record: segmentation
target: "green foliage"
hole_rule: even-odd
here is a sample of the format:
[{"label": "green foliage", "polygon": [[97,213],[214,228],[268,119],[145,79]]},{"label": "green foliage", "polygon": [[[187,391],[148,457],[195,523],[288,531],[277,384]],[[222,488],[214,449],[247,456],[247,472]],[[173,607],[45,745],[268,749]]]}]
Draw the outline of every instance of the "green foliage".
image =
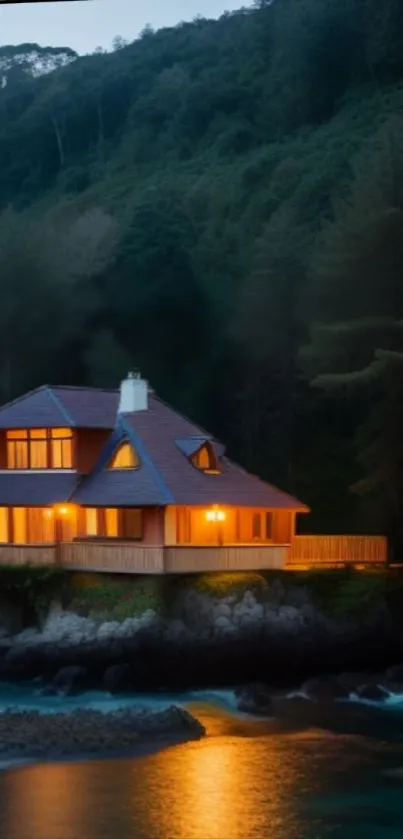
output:
[{"label": "green foliage", "polygon": [[147,28],[133,44],[79,58],[68,49],[51,50],[28,44],[0,49],[0,71],[8,80],[0,88],[0,239],[2,308],[0,314],[0,399],[11,398],[45,381],[112,386],[130,366],[139,366],[162,397],[225,440],[230,455],[261,476],[302,497],[315,512],[304,525],[312,531],[386,531],[398,551],[403,541],[400,511],[403,503],[402,395],[399,356],[402,351],[402,211],[403,20],[401,0],[256,0],[254,6],[212,21],[200,19],[156,32]]},{"label": "green foliage", "polygon": [[252,572],[230,572],[226,573],[199,574],[195,575],[182,576],[176,580],[174,584],[176,588],[191,589],[199,593],[215,598],[222,598],[233,595],[241,597],[245,591],[250,591],[259,596],[267,589],[267,582],[261,574]]},{"label": "green foliage", "polygon": [[337,619],[356,618],[364,615],[366,611],[385,602],[393,585],[393,580],[387,571],[356,571],[347,567],[343,569],[314,570],[293,575],[295,584],[303,584],[313,597],[314,602],[330,617]]},{"label": "green foliage", "polygon": [[126,577],[118,578],[111,575],[93,574],[75,574],[70,578],[69,593],[66,603],[68,608],[82,615],[91,617],[100,622],[114,620],[122,621],[127,618],[139,615],[150,609],[161,612],[163,605],[163,594],[161,582],[157,577]]}]

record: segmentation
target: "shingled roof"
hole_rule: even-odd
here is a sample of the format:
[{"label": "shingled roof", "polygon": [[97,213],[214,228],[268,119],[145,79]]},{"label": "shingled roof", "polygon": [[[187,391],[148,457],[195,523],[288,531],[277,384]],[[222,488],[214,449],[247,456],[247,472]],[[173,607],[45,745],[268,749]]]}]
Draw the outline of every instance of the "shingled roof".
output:
[{"label": "shingled roof", "polygon": [[[308,511],[307,507],[299,501],[247,472],[224,456],[224,446],[211,435],[171,408],[149,390],[148,410],[122,415],[118,415],[119,391],[90,388],[51,386],[45,385],[0,408],[0,428],[73,427],[111,430],[111,435],[92,474],[77,483],[75,475],[33,474],[9,474],[0,476],[0,504],[44,504],[70,500],[84,505],[107,506],[226,505],[257,507],[295,511]],[[108,470],[108,463],[114,451],[124,437],[131,442],[140,459],[140,467],[132,470]],[[220,474],[206,474],[192,465],[190,457],[207,440],[214,446],[220,465]]]},{"label": "shingled roof", "polygon": [[45,385],[6,404],[0,408],[0,428],[78,427],[100,429],[113,429],[115,425],[118,402],[118,391],[92,388],[68,387]]},{"label": "shingled roof", "polygon": [[[92,477],[85,479],[74,494],[73,499],[79,503],[91,505],[184,505],[227,505],[257,507],[295,511],[308,511],[307,507],[299,501],[247,472],[222,455],[224,447],[204,430],[199,428],[150,392],[148,410],[119,416],[116,424],[120,432],[119,440],[115,437],[114,448],[124,436],[131,442],[139,457],[141,465],[139,469],[110,471],[106,468],[113,450],[107,446],[101,459],[101,466]],[[206,474],[193,466],[188,457],[206,440],[210,441],[216,451],[220,464],[220,474]]]}]

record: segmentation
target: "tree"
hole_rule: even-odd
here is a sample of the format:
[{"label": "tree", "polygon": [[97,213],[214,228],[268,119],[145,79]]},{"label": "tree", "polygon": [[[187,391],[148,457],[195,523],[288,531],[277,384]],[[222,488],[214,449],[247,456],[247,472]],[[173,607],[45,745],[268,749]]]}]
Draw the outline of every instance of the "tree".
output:
[{"label": "tree", "polygon": [[351,413],[356,433],[357,459],[360,468],[353,489],[374,502],[379,524],[386,529],[396,548],[403,546],[403,529],[400,522],[403,502],[403,439],[401,433],[403,410],[403,157],[402,151],[403,125],[399,120],[392,120],[373,140],[365,160],[357,170],[350,201],[337,207],[333,221],[326,229],[314,263],[315,280],[314,295],[318,322],[312,326],[312,343],[306,355],[313,384],[325,391],[340,396]]}]

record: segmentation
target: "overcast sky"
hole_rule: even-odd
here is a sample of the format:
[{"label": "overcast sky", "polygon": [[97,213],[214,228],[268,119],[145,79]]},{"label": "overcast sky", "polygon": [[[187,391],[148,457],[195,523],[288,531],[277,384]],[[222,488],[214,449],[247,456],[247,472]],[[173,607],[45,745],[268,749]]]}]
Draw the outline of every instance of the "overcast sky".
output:
[{"label": "overcast sky", "polygon": [[129,40],[133,40],[147,23],[151,23],[155,28],[168,25],[173,25],[183,20],[190,20],[199,14],[205,17],[217,17],[225,11],[230,11],[249,4],[252,0],[81,0],[77,2],[33,3],[28,4],[4,5],[0,2],[0,45],[36,42],[44,46],[69,46],[80,53],[91,52],[98,46],[109,48],[115,35],[120,35]]}]

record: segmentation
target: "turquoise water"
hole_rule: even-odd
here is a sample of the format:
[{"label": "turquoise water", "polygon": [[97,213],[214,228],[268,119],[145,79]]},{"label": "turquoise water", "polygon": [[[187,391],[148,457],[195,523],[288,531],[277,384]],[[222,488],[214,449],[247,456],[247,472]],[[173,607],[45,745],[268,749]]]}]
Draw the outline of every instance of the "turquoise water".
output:
[{"label": "turquoise water", "polygon": [[[403,839],[403,708],[383,711],[355,706],[321,710],[307,703],[279,705],[272,720],[255,720],[235,714],[232,692],[211,692],[176,697],[161,694],[124,700],[124,704],[165,705],[180,701],[205,722],[207,738],[131,760],[49,764],[9,769],[0,773],[0,839],[267,839]],[[42,704],[33,687],[0,693],[0,709],[13,704]],[[87,694],[83,702],[94,707],[122,707],[122,703],[98,694]],[[54,699],[45,702],[56,710]],[[78,702],[69,699],[69,707]]]}]

